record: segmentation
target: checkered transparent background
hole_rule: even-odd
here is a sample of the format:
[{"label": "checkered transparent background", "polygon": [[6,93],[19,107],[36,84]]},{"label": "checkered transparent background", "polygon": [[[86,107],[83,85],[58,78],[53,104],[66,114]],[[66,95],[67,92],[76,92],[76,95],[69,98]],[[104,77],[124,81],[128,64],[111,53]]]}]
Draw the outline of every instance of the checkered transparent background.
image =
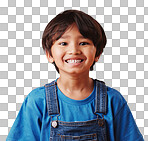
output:
[{"label": "checkered transparent background", "polygon": [[50,82],[59,76],[52,64],[48,63],[45,54],[42,49],[41,40],[43,31],[48,22],[60,12],[67,9],[76,9],[84,11],[94,17],[103,26],[107,36],[107,45],[100,59],[96,64],[93,71],[90,72],[90,76],[105,81],[107,85],[120,91],[127,101],[139,128],[144,137],[144,139],[148,141],[148,0],[80,0],[7,0],[0,0],[0,141],[5,140],[12,125],[17,115],[21,105],[25,97],[34,88],[42,86],[46,83]]}]

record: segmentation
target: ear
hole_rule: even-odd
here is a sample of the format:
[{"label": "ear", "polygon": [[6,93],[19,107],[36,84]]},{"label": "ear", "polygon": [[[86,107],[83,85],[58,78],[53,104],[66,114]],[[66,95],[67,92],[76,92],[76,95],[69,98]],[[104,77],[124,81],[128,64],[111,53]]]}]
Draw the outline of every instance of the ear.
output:
[{"label": "ear", "polygon": [[52,63],[54,62],[54,59],[46,49],[46,56],[49,62]]},{"label": "ear", "polygon": [[94,61],[97,62],[99,59],[101,55],[101,53],[99,56],[95,57]]}]

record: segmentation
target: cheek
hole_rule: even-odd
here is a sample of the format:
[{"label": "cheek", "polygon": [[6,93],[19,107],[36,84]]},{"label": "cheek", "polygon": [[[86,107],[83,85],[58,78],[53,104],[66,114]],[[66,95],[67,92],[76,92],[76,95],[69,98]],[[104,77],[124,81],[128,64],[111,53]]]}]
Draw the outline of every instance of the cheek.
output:
[{"label": "cheek", "polygon": [[96,53],[96,48],[94,47],[95,48],[91,48],[88,53],[89,53],[89,56],[94,57],[95,57]]},{"label": "cheek", "polygon": [[59,50],[61,49],[55,48],[53,49],[52,50],[53,58],[57,60],[58,59],[63,57],[64,55],[63,51]]}]

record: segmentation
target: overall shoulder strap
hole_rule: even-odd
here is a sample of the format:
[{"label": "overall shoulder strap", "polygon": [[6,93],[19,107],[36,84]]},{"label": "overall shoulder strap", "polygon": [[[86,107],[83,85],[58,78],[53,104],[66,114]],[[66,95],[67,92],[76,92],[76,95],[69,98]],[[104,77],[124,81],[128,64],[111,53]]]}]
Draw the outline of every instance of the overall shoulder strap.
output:
[{"label": "overall shoulder strap", "polygon": [[57,93],[56,81],[52,81],[51,83],[47,84],[43,87],[45,87],[46,96],[47,108],[49,116],[52,115],[60,114],[59,110],[59,106],[58,102]]},{"label": "overall shoulder strap", "polygon": [[95,113],[101,113],[106,114],[107,112],[107,88],[104,82],[102,81],[100,81],[96,79],[95,81],[96,83],[96,98],[95,109]]}]

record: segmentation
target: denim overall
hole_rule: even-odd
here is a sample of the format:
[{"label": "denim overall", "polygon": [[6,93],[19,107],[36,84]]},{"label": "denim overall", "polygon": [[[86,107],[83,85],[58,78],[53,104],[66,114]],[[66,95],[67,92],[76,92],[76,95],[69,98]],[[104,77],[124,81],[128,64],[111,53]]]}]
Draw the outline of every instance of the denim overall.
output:
[{"label": "denim overall", "polygon": [[[107,113],[107,88],[104,82],[97,80],[93,80],[96,81],[96,94],[95,109],[94,114],[98,115],[97,116],[97,119],[89,120],[90,121],[76,122],[69,122],[59,121],[58,118],[59,114],[60,116],[59,105],[57,95],[57,89],[56,85],[57,85],[56,81],[54,81],[50,83],[45,85],[46,96],[47,106],[48,113],[51,118],[51,122],[50,127],[51,125],[50,132],[50,141],[107,141],[107,132],[106,123],[103,115]],[[56,117],[56,120],[52,120],[53,117]]]}]

